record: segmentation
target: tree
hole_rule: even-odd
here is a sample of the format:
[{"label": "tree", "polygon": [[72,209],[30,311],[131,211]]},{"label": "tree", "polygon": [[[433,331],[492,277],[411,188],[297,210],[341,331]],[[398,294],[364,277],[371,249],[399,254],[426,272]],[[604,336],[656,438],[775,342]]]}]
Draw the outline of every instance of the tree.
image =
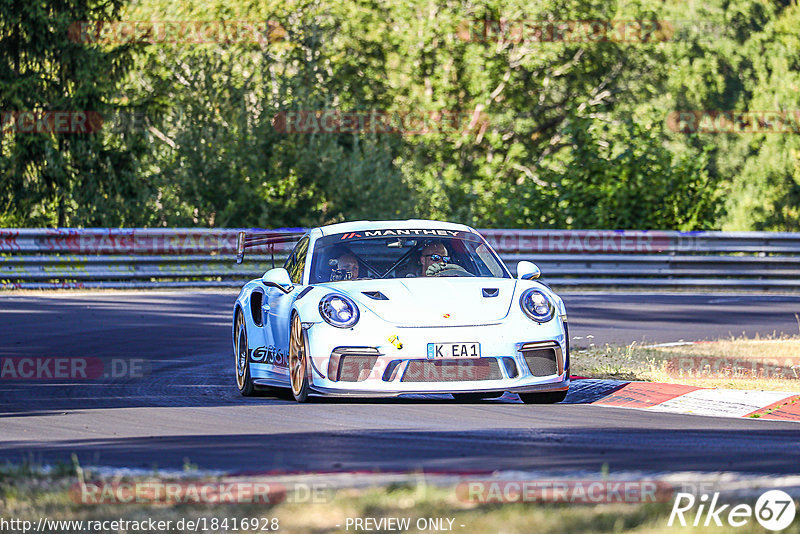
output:
[{"label": "tree", "polygon": [[[12,0],[1,0],[0,5],[0,109],[5,112],[5,131],[0,143],[0,174],[3,178],[0,187],[0,224],[9,225],[63,226],[72,224],[89,225],[117,225],[133,222],[141,200],[145,195],[141,182],[136,179],[136,153],[144,147],[129,136],[122,136],[114,142],[109,142],[109,134],[92,117],[111,118],[111,112],[126,109],[120,102],[115,102],[117,84],[130,64],[131,48],[123,46],[108,49],[82,41],[69,31],[79,21],[112,19],[121,9],[123,1],[72,0],[19,2]],[[55,111],[67,111],[70,117],[87,112],[92,126],[86,129],[66,127],[62,129],[42,127],[41,131],[23,132],[13,126],[11,118],[20,113],[32,113],[39,117],[49,117],[52,125]]]}]

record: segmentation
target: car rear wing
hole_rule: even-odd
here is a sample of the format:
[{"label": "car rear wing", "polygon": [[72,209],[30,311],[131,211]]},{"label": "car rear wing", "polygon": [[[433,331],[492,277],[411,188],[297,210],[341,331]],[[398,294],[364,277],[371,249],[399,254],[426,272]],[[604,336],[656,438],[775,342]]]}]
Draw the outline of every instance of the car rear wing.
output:
[{"label": "car rear wing", "polygon": [[299,241],[304,234],[303,231],[258,230],[257,230],[247,230],[238,232],[237,241],[237,248],[236,263],[241,264],[244,259],[246,250],[250,248],[261,247],[269,247],[274,262],[274,248],[276,244],[293,243]]}]

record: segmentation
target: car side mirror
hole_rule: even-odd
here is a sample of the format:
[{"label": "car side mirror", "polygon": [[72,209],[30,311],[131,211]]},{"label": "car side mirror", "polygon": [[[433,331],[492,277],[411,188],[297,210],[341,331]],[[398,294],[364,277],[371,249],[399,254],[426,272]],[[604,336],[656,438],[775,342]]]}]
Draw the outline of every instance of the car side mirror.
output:
[{"label": "car side mirror", "polygon": [[260,281],[267,287],[275,287],[288,294],[294,289],[293,285],[288,272],[285,268],[274,268],[265,272]]},{"label": "car side mirror", "polygon": [[526,280],[537,279],[541,276],[541,272],[538,266],[532,262],[526,261],[520,261],[517,265],[517,278],[521,280]]}]

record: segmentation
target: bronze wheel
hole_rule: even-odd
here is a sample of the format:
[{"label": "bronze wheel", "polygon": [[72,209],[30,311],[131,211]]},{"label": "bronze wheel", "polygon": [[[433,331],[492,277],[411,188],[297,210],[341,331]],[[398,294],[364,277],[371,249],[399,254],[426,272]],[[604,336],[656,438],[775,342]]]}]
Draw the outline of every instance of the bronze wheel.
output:
[{"label": "bronze wheel", "polygon": [[301,322],[299,317],[296,313],[292,318],[290,330],[289,357],[289,365],[292,393],[296,401],[300,402],[304,402],[308,399],[309,385],[309,380],[308,355],[305,338]]},{"label": "bronze wheel", "polygon": [[248,346],[246,326],[242,312],[238,310],[236,316],[234,333],[235,337],[234,351],[237,387],[243,396],[253,396],[255,389],[250,373],[248,357]]}]

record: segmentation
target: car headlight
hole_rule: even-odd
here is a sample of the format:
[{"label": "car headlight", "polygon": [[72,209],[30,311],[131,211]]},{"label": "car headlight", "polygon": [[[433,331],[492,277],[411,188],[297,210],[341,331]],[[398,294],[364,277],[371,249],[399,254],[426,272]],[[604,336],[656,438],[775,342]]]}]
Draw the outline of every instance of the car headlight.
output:
[{"label": "car headlight", "polygon": [[359,312],[358,308],[354,302],[345,296],[338,294],[329,294],[320,300],[319,309],[320,313],[324,320],[333,326],[340,328],[347,328],[351,327],[357,323],[359,319]]},{"label": "car headlight", "polygon": [[537,289],[528,289],[520,296],[520,305],[522,309],[529,318],[537,322],[542,323],[550,321],[554,315],[555,307],[551,299],[547,297],[545,293]]}]

